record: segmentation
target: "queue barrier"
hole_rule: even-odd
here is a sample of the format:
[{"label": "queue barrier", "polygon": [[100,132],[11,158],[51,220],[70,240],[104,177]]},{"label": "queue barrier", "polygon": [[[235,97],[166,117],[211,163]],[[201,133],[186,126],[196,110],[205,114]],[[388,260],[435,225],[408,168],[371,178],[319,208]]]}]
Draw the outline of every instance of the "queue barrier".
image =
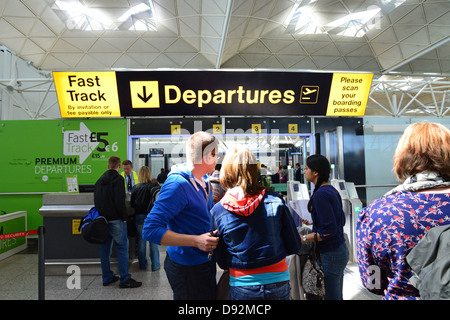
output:
[{"label": "queue barrier", "polygon": [[44,246],[44,242],[45,226],[39,226],[38,229],[0,235],[0,240],[16,238],[21,237],[38,234],[38,300],[45,300],[45,269]]},{"label": "queue barrier", "polygon": [[0,240],[3,240],[8,239],[21,237],[25,236],[34,235],[38,234],[38,229],[35,230],[27,231],[25,231],[19,232],[7,234],[0,235]]}]

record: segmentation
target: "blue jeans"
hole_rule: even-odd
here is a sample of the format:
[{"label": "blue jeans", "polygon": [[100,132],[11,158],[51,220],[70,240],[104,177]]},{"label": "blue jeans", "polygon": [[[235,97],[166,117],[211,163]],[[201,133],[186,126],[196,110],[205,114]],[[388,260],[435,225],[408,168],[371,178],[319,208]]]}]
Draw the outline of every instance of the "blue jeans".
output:
[{"label": "blue jeans", "polygon": [[[136,214],[135,217],[135,222],[137,233],[136,237],[137,241],[137,247],[139,264],[141,269],[147,269],[148,261],[147,263],[146,246],[147,241],[142,238],[142,234],[144,222],[146,215],[144,214]],[[150,252],[151,266],[152,272],[160,268],[159,246],[156,244],[150,242]]]},{"label": "blue jeans", "polygon": [[289,281],[284,281],[280,282],[262,285],[246,286],[230,286],[230,300],[290,300],[290,285]]},{"label": "blue jeans", "polygon": [[110,259],[112,251],[113,241],[114,241],[117,253],[118,265],[120,277],[120,283],[123,283],[129,280],[131,276],[128,271],[129,271],[128,256],[128,248],[127,227],[126,222],[119,220],[112,220],[108,222],[110,237],[107,242],[101,245],[101,261],[102,277],[103,283],[109,283],[113,278],[114,274],[110,267]]},{"label": "blue jeans", "polygon": [[216,265],[211,261],[198,265],[188,266],[179,264],[171,260],[167,253],[164,265],[164,267],[168,280],[173,292],[173,300],[215,300],[216,294]]},{"label": "blue jeans", "polygon": [[320,253],[324,274],[325,292],[325,300],[343,300],[343,287],[344,271],[347,264],[349,260],[349,252],[345,242],[339,247],[333,251],[322,253]]}]

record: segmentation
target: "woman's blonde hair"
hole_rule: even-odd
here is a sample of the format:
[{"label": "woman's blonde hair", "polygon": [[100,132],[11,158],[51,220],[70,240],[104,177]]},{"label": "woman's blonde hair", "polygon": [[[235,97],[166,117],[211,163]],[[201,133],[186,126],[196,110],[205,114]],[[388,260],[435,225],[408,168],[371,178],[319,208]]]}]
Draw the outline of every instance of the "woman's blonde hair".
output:
[{"label": "woman's blonde hair", "polygon": [[427,170],[438,172],[442,174],[450,176],[450,130],[438,123],[420,122],[412,124],[406,128],[400,139],[394,155],[394,163],[393,170],[399,179],[403,180],[410,176]]},{"label": "woman's blonde hair", "polygon": [[139,183],[147,183],[151,181],[152,180],[151,173],[151,172],[148,166],[142,166],[138,171],[138,179]]},{"label": "woman's blonde hair", "polygon": [[220,183],[224,189],[230,189],[239,185],[243,190],[245,194],[251,196],[259,194],[264,188],[258,183],[258,177],[259,167],[258,169],[256,158],[250,150],[246,148],[233,148],[228,150],[222,162],[222,167],[220,173]]}]

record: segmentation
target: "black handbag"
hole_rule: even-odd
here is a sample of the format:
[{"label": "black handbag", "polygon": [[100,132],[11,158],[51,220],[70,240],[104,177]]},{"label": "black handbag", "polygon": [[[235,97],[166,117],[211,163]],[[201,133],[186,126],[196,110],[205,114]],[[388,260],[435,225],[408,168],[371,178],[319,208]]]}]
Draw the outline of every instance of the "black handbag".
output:
[{"label": "black handbag", "polygon": [[317,233],[315,233],[314,240],[312,247],[307,257],[302,273],[302,285],[305,295],[306,300],[323,300],[325,296],[324,274],[321,261],[317,243]]}]

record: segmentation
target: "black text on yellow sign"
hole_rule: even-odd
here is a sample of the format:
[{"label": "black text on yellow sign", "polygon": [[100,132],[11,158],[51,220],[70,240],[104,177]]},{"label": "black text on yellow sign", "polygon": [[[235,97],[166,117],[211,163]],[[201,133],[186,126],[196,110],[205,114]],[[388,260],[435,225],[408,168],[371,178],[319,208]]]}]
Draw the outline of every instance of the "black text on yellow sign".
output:
[{"label": "black text on yellow sign", "polygon": [[372,81],[373,74],[334,73],[333,75],[326,115],[329,116],[364,116]]},{"label": "black text on yellow sign", "polygon": [[288,124],[288,132],[291,133],[298,133],[298,124]]},{"label": "black text on yellow sign", "polygon": [[[143,72],[119,71],[105,71],[75,72],[53,72],[54,78],[62,118],[139,116],[210,115],[315,115],[340,116],[363,116],[365,111],[373,74],[349,73],[334,73],[318,74],[314,73],[250,72],[175,71],[171,72],[155,71]],[[275,85],[273,79],[277,79]]]},{"label": "black text on yellow sign", "polygon": [[173,135],[177,135],[181,134],[181,125],[171,125],[171,134]]},{"label": "black text on yellow sign", "polygon": [[252,124],[251,126],[252,134],[260,134],[261,132],[261,124]]},{"label": "black text on yellow sign", "polygon": [[78,230],[80,225],[81,219],[72,219],[72,234],[81,234],[81,231]]},{"label": "black text on yellow sign", "polygon": [[213,124],[213,134],[222,134],[222,124]]},{"label": "black text on yellow sign", "polygon": [[158,81],[130,81],[130,92],[131,96],[132,108],[160,108],[159,95],[159,90]]},{"label": "black text on yellow sign", "polygon": [[53,72],[53,76],[62,118],[75,118],[84,117],[121,117],[116,78],[116,73],[113,71],[100,71],[98,72]]}]

